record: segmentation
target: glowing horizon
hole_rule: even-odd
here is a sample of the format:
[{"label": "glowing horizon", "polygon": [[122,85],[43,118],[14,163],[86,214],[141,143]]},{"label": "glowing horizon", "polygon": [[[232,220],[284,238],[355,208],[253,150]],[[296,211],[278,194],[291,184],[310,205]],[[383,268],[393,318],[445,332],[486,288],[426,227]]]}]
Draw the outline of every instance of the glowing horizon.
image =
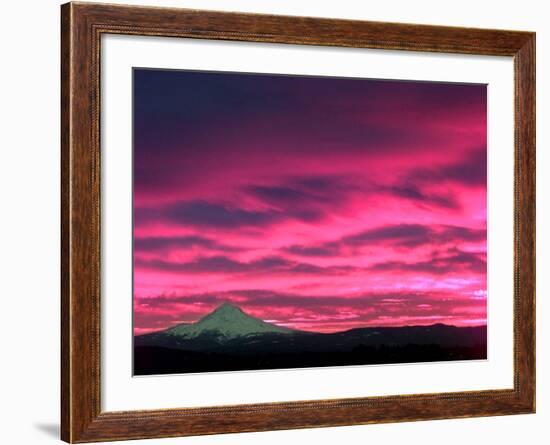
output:
[{"label": "glowing horizon", "polygon": [[486,192],[486,85],[154,70],[135,69],[134,82],[134,334],[161,330],[176,324],[195,322],[224,302],[232,302],[248,314],[277,325],[318,332],[336,332],[359,327],[446,324],[458,326],[486,325]]}]

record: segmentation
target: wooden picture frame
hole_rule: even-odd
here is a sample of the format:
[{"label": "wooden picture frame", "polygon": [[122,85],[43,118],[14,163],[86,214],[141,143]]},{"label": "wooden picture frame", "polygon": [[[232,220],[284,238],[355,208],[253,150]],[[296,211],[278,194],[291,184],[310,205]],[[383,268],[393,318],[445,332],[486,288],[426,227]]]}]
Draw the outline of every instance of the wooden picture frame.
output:
[{"label": "wooden picture frame", "polygon": [[[300,428],[530,413],[535,412],[535,33],[477,29],[234,13],[69,2],[61,7],[61,106],[62,188],[61,301],[61,369],[61,438],[70,443]],[[514,57],[515,92],[514,337],[514,389],[357,398],[124,412],[102,412],[100,400],[100,304],[100,93],[100,39],[103,34],[118,34],[296,44],[506,56]]]}]

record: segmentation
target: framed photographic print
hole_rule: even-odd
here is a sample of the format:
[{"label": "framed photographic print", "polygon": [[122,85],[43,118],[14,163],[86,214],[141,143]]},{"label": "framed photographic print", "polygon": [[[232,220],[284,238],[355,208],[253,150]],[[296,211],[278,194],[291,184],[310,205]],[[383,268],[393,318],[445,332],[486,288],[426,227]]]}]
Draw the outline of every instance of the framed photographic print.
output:
[{"label": "framed photographic print", "polygon": [[62,439],[69,443],[526,413],[535,411],[535,34],[527,32],[458,28],[81,3],[62,5]]}]

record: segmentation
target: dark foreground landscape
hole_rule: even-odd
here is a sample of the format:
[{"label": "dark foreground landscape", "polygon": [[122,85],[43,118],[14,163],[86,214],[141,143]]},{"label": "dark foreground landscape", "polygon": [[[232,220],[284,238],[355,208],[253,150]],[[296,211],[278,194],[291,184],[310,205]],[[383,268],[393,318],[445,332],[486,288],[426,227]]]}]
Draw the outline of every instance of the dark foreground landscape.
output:
[{"label": "dark foreground landscape", "polygon": [[299,331],[270,324],[246,314],[239,308],[230,304],[225,304],[195,323],[178,325],[163,331],[134,337],[134,375],[143,375],[246,370],[402,363],[463,360],[486,359],[487,326],[473,327],[458,327],[441,324],[422,326],[359,328],[330,334]]}]

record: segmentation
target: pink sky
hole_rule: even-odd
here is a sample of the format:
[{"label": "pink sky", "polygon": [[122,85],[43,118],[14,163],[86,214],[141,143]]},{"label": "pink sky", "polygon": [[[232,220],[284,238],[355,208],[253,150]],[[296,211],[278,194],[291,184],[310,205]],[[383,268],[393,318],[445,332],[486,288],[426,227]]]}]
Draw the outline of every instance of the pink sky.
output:
[{"label": "pink sky", "polygon": [[162,329],[183,322],[193,322],[228,300],[240,306],[245,312],[276,324],[305,330],[329,332],[364,326],[392,326],[443,323],[461,326],[486,325],[486,86],[469,85],[142,70],[135,70],[134,297],[134,330],[136,334]]}]

